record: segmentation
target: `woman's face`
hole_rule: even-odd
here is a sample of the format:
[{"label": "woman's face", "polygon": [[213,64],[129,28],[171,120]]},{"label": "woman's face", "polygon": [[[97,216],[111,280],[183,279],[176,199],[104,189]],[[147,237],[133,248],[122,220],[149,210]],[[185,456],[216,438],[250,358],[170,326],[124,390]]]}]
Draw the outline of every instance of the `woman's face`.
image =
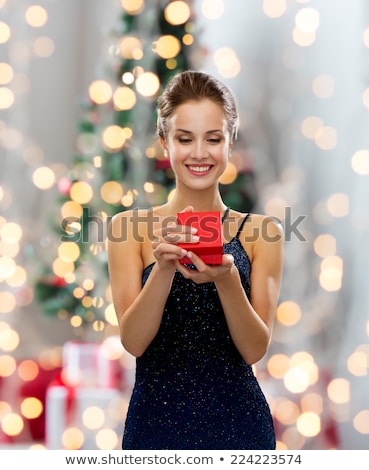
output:
[{"label": "woman's face", "polygon": [[198,101],[191,101],[177,107],[171,119],[166,142],[163,143],[168,152],[172,168],[176,175],[177,184],[180,182],[194,189],[203,189],[216,183],[226,168],[230,147],[230,139],[227,122],[219,105],[208,99]]}]

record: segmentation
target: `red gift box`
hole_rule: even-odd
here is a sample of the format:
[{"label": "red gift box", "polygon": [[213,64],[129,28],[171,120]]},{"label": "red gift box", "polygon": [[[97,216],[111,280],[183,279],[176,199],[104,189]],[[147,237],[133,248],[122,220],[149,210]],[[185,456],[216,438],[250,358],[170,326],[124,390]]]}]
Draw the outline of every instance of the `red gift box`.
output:
[{"label": "red gift box", "polygon": [[[220,211],[215,212],[190,212],[178,213],[177,216],[178,224],[193,227],[197,229],[196,235],[200,237],[199,241],[195,243],[179,243],[178,246],[199,256],[206,264],[213,265],[217,265],[222,264],[223,246],[222,235],[221,218]],[[190,264],[193,262],[186,256],[179,261],[183,264]]]}]

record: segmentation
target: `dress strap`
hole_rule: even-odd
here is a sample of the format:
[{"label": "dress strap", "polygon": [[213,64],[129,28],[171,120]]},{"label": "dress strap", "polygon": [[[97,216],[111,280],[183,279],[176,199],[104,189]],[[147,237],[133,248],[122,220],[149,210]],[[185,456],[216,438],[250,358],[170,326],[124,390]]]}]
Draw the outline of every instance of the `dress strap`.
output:
[{"label": "dress strap", "polygon": [[221,221],[222,225],[224,221],[228,216],[230,208],[228,207],[227,207],[222,217]]},{"label": "dress strap", "polygon": [[243,219],[239,227],[236,235],[235,238],[239,238],[240,235],[246,221],[250,214],[249,212]]}]

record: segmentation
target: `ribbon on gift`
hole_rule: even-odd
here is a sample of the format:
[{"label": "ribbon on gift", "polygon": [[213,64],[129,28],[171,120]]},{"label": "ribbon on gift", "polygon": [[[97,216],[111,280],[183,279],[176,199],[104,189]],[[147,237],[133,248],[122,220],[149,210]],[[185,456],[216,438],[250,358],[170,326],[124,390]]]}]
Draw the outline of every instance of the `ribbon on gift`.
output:
[{"label": "ribbon on gift", "polygon": [[55,379],[50,383],[49,387],[63,387],[66,392],[66,397],[65,404],[64,415],[66,419],[66,423],[69,425],[73,423],[75,415],[76,409],[76,397],[78,386],[69,383],[65,381],[63,371],[61,371]]}]

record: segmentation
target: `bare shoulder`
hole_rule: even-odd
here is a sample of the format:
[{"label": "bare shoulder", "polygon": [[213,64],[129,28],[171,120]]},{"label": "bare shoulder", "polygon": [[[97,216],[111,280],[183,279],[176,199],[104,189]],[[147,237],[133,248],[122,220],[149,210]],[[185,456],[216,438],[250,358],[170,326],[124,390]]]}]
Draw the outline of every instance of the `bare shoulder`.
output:
[{"label": "bare shoulder", "polygon": [[117,224],[121,223],[120,222],[120,221],[125,220],[130,223],[134,222],[138,222],[145,219],[145,218],[149,217],[153,210],[151,209],[129,209],[131,210],[127,210],[116,213],[112,218],[112,223]]},{"label": "bare shoulder", "polygon": [[134,241],[140,241],[141,237],[147,232],[147,226],[153,216],[151,209],[132,209],[117,213],[112,217],[109,232],[109,241],[117,242]]},{"label": "bare shoulder", "polygon": [[236,211],[232,210],[230,214],[230,221],[234,220],[239,227],[244,219],[247,223],[242,224],[242,234],[249,238],[248,235],[253,234],[253,240],[255,241],[259,237],[268,239],[269,236],[274,238],[276,236],[283,238],[283,229],[281,221],[275,217],[270,216],[256,213],[243,213]]},{"label": "bare shoulder", "polygon": [[282,223],[280,220],[275,217],[270,216],[262,214],[257,214],[251,213],[248,218],[250,225],[254,230],[254,232],[257,237],[255,241],[263,243],[270,242],[279,242],[283,241],[284,235]]},{"label": "bare shoulder", "polygon": [[256,213],[240,214],[235,213],[235,217],[239,217],[239,220],[246,220],[239,234],[239,238],[246,252],[247,252],[251,262],[253,262],[256,256],[262,253],[266,255],[275,252],[281,251],[284,240],[284,235],[281,221],[274,217]]},{"label": "bare shoulder", "polygon": [[255,268],[257,263],[259,270],[277,273],[280,273],[283,262],[284,240],[284,233],[281,221],[274,217],[258,214],[252,214],[255,235],[252,249],[254,266]]}]

